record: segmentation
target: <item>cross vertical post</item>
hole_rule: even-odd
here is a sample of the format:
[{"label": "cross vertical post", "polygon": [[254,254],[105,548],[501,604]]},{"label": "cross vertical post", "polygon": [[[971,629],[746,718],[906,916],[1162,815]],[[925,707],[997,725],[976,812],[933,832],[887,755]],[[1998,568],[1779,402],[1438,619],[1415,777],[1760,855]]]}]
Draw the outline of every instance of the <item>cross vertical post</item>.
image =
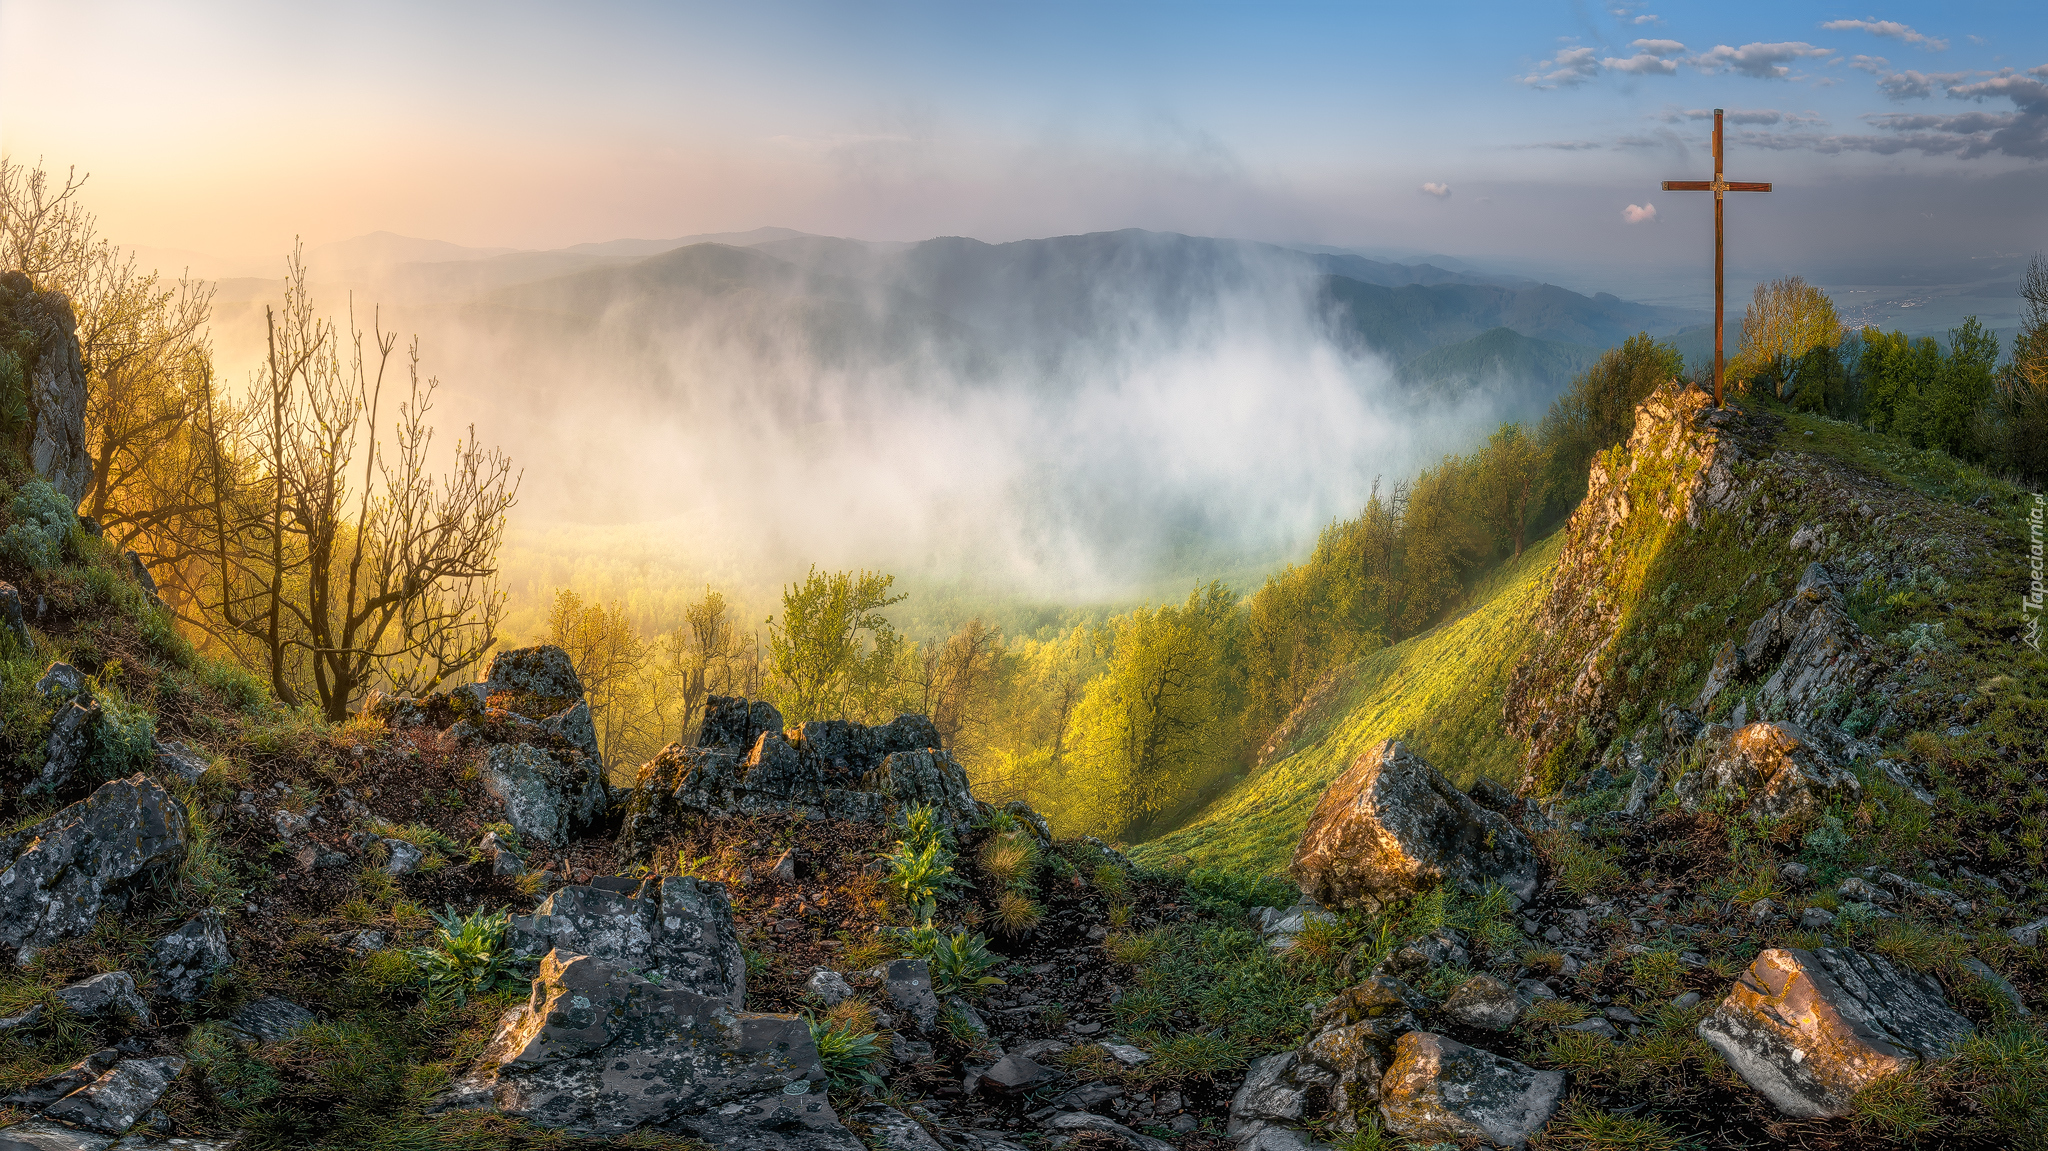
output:
[{"label": "cross vertical post", "polygon": [[1715,108],[1712,140],[1714,177],[1712,181],[1663,181],[1662,188],[1666,191],[1710,191],[1714,193],[1714,358],[1713,371],[1715,402],[1717,408],[1723,405],[1724,361],[1724,290],[1725,226],[1724,221],[1725,193],[1731,191],[1769,192],[1773,188],[1770,182],[1731,182],[1724,179],[1724,158],[1723,109]]}]

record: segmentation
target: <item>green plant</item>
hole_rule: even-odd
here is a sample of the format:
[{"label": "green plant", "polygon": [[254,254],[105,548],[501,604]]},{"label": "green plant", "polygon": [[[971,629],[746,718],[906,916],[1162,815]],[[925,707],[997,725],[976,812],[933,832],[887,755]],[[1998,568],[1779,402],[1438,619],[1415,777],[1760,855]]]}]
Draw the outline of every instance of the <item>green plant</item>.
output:
[{"label": "green plant", "polygon": [[996,907],[996,920],[1003,933],[1008,936],[1018,936],[1035,927],[1043,919],[1043,911],[1035,901],[1016,891],[1005,891],[998,897]]},{"label": "green plant", "polygon": [[824,1019],[806,1012],[806,1019],[831,1090],[852,1091],[863,1085],[876,1088],[883,1087],[882,1080],[869,1069],[883,1054],[874,1032],[858,1030],[840,1021]]},{"label": "green plant", "polygon": [[882,886],[911,911],[913,920],[920,923],[928,923],[936,913],[938,900],[948,889],[966,885],[952,869],[953,856],[935,839],[918,848],[907,842],[899,843],[893,853],[884,858],[890,869],[880,880]]},{"label": "green plant", "polygon": [[432,916],[434,925],[428,947],[409,949],[405,952],[428,985],[430,993],[451,993],[457,1002],[465,1002],[471,994],[485,994],[518,982],[512,964],[528,957],[516,955],[506,945],[505,938],[510,919],[509,911],[486,912],[479,910],[464,917],[451,906]]},{"label": "green plant", "polygon": [[1657,1119],[1613,1114],[1575,1099],[1544,1130],[1539,1146],[1577,1151],[1680,1151],[1690,1145],[1675,1130]]},{"label": "green plant", "polygon": [[985,987],[1005,984],[1005,980],[986,973],[1004,961],[988,949],[986,936],[963,932],[947,935],[926,924],[900,933],[910,957],[925,959],[929,965],[934,992],[941,995],[960,993],[977,993]]},{"label": "green plant", "polygon": [[53,568],[62,561],[66,544],[78,523],[75,508],[71,501],[47,482],[39,478],[29,478],[12,499],[10,509],[15,521],[0,537],[0,553],[37,571]]}]

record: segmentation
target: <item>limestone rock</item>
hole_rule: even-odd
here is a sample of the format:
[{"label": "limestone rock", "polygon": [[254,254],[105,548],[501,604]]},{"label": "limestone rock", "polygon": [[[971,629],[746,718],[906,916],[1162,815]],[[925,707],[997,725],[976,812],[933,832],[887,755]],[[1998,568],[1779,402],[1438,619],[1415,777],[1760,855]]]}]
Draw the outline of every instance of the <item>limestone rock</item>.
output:
[{"label": "limestone rock", "polygon": [[[1393,976],[1396,980],[1417,978],[1438,966],[1470,966],[1470,941],[1463,931],[1446,927],[1409,940],[1392,950],[1380,961],[1373,974]],[[1372,943],[1362,943],[1352,956],[1347,956],[1345,975],[1350,978],[1359,956],[1371,954]]]},{"label": "limestone rock", "polygon": [[1881,670],[1875,645],[1849,617],[1833,576],[1822,563],[1807,566],[1792,596],[1770,608],[1751,625],[1740,648],[1726,648],[1711,670],[1696,705],[1703,712],[1729,684],[1770,673],[1756,700],[1769,714],[1784,715],[1805,724],[1840,700],[1867,689]]},{"label": "limestone rock", "polygon": [[46,794],[59,793],[75,780],[87,777],[90,761],[96,747],[102,712],[99,704],[89,698],[81,697],[60,706],[52,722],[44,767],[29,790]]},{"label": "limestone rock", "polygon": [[1557,1107],[1566,1080],[1563,1072],[1541,1071],[1431,1033],[1412,1032],[1401,1037],[1381,1089],[1381,1112],[1388,1129],[1416,1140],[1451,1141],[1478,1139],[1505,1148],[1520,1148],[1546,1124]]},{"label": "limestone rock", "polygon": [[1351,1115],[1364,1105],[1377,1101],[1384,1075],[1391,1062],[1395,1044],[1401,1036],[1419,1028],[1417,1013],[1428,1010],[1428,1001],[1399,979],[1378,974],[1340,992],[1319,1010],[1311,1025],[1311,1036],[1300,1050],[1301,1061],[1291,1073],[1294,1082],[1312,1089],[1313,1097],[1326,1103],[1341,1128],[1349,1125]]},{"label": "limestone rock", "polygon": [[1475,976],[1456,988],[1444,1002],[1442,1010],[1448,1016],[1467,1026],[1487,1030],[1502,1031],[1513,1025],[1521,1012],[1521,1005],[1512,988],[1492,976],[1482,974]]},{"label": "limestone rock", "polygon": [[174,740],[158,742],[155,747],[158,769],[167,776],[189,784],[197,782],[209,766],[205,757],[186,743]]},{"label": "limestone rock", "polygon": [[890,962],[878,969],[887,1003],[891,1008],[909,1014],[920,1032],[930,1031],[938,1017],[939,1003],[933,990],[928,963],[920,959],[898,959]]},{"label": "limestone rock", "polygon": [[859,1144],[841,1127],[823,1093],[824,1071],[808,1027],[798,1016],[736,1013],[722,999],[662,986],[600,959],[554,951],[543,959],[528,1005],[508,1013],[474,1073],[454,1086],[442,1106],[483,1107],[582,1137],[616,1137],[646,1126],[687,1134],[721,1147],[841,1148],[858,1151]]},{"label": "limestone rock", "polygon": [[88,391],[74,315],[69,299],[60,291],[36,291],[31,281],[17,271],[0,276],[0,304],[15,326],[27,329],[34,337],[32,357],[27,364],[28,457],[31,468],[74,503],[81,498],[92,473],[85,428]]},{"label": "limestone rock", "polygon": [[54,993],[75,1015],[85,1018],[97,1018],[111,1014],[127,1016],[146,1026],[150,1021],[150,1013],[132,977],[124,971],[102,973],[58,990]]},{"label": "limestone rock", "polygon": [[218,912],[209,909],[158,941],[154,951],[157,985],[162,994],[182,1002],[190,1002],[204,992],[214,973],[229,966],[233,962],[222,920]]},{"label": "limestone rock", "polygon": [[383,843],[388,853],[383,869],[388,876],[397,877],[412,874],[424,860],[424,851],[418,846],[407,841],[393,838],[385,838]]},{"label": "limestone rock", "polygon": [[30,951],[89,931],[100,914],[124,909],[132,892],[173,874],[186,853],[187,816],[181,803],[155,782],[140,774],[99,786],[88,798],[65,807],[50,818],[0,840],[0,943]]},{"label": "limestone rock", "polygon": [[111,1135],[123,1134],[154,1106],[185,1066],[185,1060],[174,1056],[163,1056],[158,1058],[123,1061],[91,1083],[50,1105],[43,1114],[47,1118]]},{"label": "limestone rock", "polygon": [[1679,779],[1675,788],[1687,810],[1697,810],[1719,796],[1744,796],[1748,813],[1772,820],[1819,812],[1831,799],[1855,800],[1862,790],[1858,778],[1835,763],[1804,729],[1789,723],[1757,722],[1735,730],[1713,723],[1703,728],[1693,750],[1699,766]]},{"label": "limestone rock", "polygon": [[830,1008],[852,997],[854,992],[843,976],[836,972],[819,968],[806,982],[806,989],[820,1000],[826,1008]]},{"label": "limestone rock", "polygon": [[608,807],[608,796],[598,761],[575,756],[570,763],[536,744],[497,744],[486,749],[482,775],[484,788],[503,808],[506,819],[524,842],[560,846],[601,824]]},{"label": "limestone rock", "polygon": [[1009,1054],[987,1069],[980,1077],[979,1085],[998,1094],[1019,1094],[1028,1092],[1051,1081],[1052,1073],[1029,1058],[1019,1054]]},{"label": "limestone rock", "polygon": [[862,1109],[855,1116],[865,1126],[881,1151],[944,1151],[941,1145],[914,1119],[893,1107],[877,1105]]},{"label": "limestone rock", "polygon": [[583,699],[584,689],[568,654],[556,645],[540,645],[531,647],[502,650],[494,655],[480,683],[488,696],[503,693],[531,697],[554,704],[530,711],[515,706],[511,710],[538,718],[543,715],[551,715]]},{"label": "limestone rock", "polygon": [[942,822],[957,835],[965,834],[990,811],[973,797],[964,767],[937,746],[937,734],[922,716],[903,716],[876,728],[841,722],[805,724],[791,735],[780,730],[781,716],[772,706],[728,697],[711,697],[696,747],[669,746],[640,770],[627,807],[622,838],[632,858],[642,858],[685,818],[793,811],[859,822],[880,823],[898,819],[909,806],[932,803]]},{"label": "limestone rock", "polygon": [[[1084,1133],[1105,1136],[1135,1151],[1176,1151],[1172,1144],[1137,1132],[1106,1117],[1083,1111],[1059,1112],[1046,1121],[1045,1128],[1055,1136],[1055,1146],[1067,1145],[1058,1140],[1058,1136]],[[1099,1142],[1090,1145],[1100,1146]]]},{"label": "limestone rock", "polygon": [[551,894],[530,916],[513,916],[506,936],[515,952],[538,956],[552,951],[585,956],[635,972],[666,989],[683,989],[721,1002],[734,1011],[744,1007],[746,967],[730,904],[723,885],[690,877],[648,878],[623,891],[590,886],[567,886]]},{"label": "limestone rock", "polygon": [[280,1042],[315,1021],[314,1014],[302,1007],[276,996],[264,996],[247,1004],[228,1021],[227,1028],[248,1041],[259,1044],[272,1044]]},{"label": "limestone rock", "polygon": [[114,1048],[106,1048],[91,1053],[67,1069],[36,1083],[20,1088],[0,1099],[0,1104],[37,1110],[93,1082],[117,1061],[120,1052]]},{"label": "limestone rock", "polygon": [[1295,1124],[1314,1118],[1313,1086],[1297,1082],[1291,1074],[1300,1058],[1292,1051],[1256,1058],[1248,1068],[1245,1080],[1232,1097],[1226,1135],[1236,1140],[1267,1122]]},{"label": "limestone rock", "polygon": [[24,619],[19,590],[12,584],[0,580],[0,631],[11,637],[18,649],[25,653],[33,650],[33,638]]},{"label": "limestone rock", "polygon": [[542,730],[559,737],[579,751],[592,763],[603,763],[599,749],[592,714],[586,701],[580,700],[569,707],[541,721]]},{"label": "limestone rock", "polygon": [[1291,869],[1305,895],[1324,906],[1336,908],[1375,907],[1443,880],[1475,893],[1490,883],[1499,883],[1521,900],[1533,898],[1538,880],[1538,860],[1528,840],[1499,814],[1480,807],[1398,740],[1388,740],[1360,757],[1323,795],[1297,847]]},{"label": "limestone rock", "polygon": [[1938,982],[1900,969],[1882,957],[1844,949],[1770,949],[1760,954],[1713,1014],[1698,1026],[1700,1036],[1719,1051],[1745,1080],[1789,1117],[1799,1119],[1833,1117],[1850,1113],[1853,1094],[1870,1083],[1946,1054],[1973,1032],[1968,1021],[1949,1007]]}]

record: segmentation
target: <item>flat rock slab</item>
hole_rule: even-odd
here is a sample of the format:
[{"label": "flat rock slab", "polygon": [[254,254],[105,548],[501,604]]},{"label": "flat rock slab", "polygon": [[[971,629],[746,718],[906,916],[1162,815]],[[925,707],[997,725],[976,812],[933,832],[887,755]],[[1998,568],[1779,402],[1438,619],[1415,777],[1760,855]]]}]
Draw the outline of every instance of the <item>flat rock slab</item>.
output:
[{"label": "flat rock slab", "polygon": [[1723,1055],[1737,1072],[1786,1116],[1801,1119],[1848,1115],[1856,1092],[1868,1084],[1948,1053],[1973,1033],[1972,1024],[1948,1005],[1938,982],[1904,970],[1880,956],[1843,949],[1770,949],[1761,953],[1716,1010],[1698,1028],[1699,1035]]},{"label": "flat rock slab", "polygon": [[871,1106],[857,1113],[856,1118],[867,1127],[871,1138],[882,1151],[944,1151],[941,1145],[915,1120],[893,1107]]},{"label": "flat rock slab", "polygon": [[50,1105],[43,1114],[46,1118],[110,1135],[122,1135],[154,1106],[185,1066],[186,1061],[173,1055],[120,1062],[93,1082]]},{"label": "flat rock slab", "polygon": [[590,885],[565,887],[548,897],[531,916],[513,916],[506,938],[515,951],[538,956],[553,951],[587,956],[637,972],[667,988],[676,988],[723,1000],[735,1011],[744,1007],[747,968],[724,885],[688,877],[670,877],[641,881],[601,876]]},{"label": "flat rock slab", "polygon": [[101,785],[87,798],[64,808],[48,819],[0,840],[0,943],[21,948],[23,961],[35,949],[88,932],[103,912],[124,910],[131,891],[174,872],[185,856],[188,817],[180,801],[142,773]]},{"label": "flat rock slab", "polygon": [[267,1044],[280,1042],[316,1020],[311,1012],[288,1001],[274,996],[265,996],[246,1005],[228,1021],[227,1028],[254,1042]]},{"label": "flat rock slab", "polygon": [[1520,1148],[1550,1120],[1565,1086],[1563,1072],[1541,1071],[1435,1034],[1411,1031],[1397,1041],[1394,1060],[1382,1083],[1380,1110],[1389,1129],[1416,1140],[1461,1142],[1476,1139],[1507,1148]]},{"label": "flat rock slab", "polygon": [[54,994],[75,1014],[84,1018],[96,1018],[110,1014],[126,1015],[145,1025],[150,1022],[150,1014],[146,1003],[142,998],[132,977],[125,972],[105,972],[58,990]]},{"label": "flat rock slab", "polygon": [[1061,1112],[1048,1119],[1044,1128],[1054,1136],[1054,1145],[1061,1146],[1067,1142],[1060,1137],[1084,1133],[1110,1137],[1137,1151],[1177,1151],[1172,1144],[1137,1132],[1105,1117],[1086,1112]]},{"label": "flat rock slab", "polygon": [[928,963],[920,959],[897,959],[878,969],[889,1006],[910,1015],[921,1032],[931,1031],[939,1012],[939,1003],[933,990]]},{"label": "flat rock slab", "polygon": [[1387,740],[1358,758],[1322,797],[1295,851],[1290,869],[1306,897],[1327,908],[1375,908],[1443,881],[1475,893],[1496,882],[1523,901],[1534,897],[1538,880],[1538,859],[1528,840],[1499,814],[1482,808],[1400,741]]}]

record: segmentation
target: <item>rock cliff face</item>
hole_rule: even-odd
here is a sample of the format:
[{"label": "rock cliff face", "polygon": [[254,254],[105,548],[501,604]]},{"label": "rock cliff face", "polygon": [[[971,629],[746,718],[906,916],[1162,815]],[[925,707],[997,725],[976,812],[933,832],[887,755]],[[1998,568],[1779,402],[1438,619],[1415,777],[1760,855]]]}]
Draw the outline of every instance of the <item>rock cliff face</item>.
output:
[{"label": "rock cliff face", "polygon": [[26,276],[14,271],[0,276],[0,324],[29,334],[31,351],[26,357],[15,356],[27,418],[23,442],[31,466],[73,502],[82,497],[91,475],[84,426],[87,398],[86,381],[71,303],[61,292],[38,292]]}]

